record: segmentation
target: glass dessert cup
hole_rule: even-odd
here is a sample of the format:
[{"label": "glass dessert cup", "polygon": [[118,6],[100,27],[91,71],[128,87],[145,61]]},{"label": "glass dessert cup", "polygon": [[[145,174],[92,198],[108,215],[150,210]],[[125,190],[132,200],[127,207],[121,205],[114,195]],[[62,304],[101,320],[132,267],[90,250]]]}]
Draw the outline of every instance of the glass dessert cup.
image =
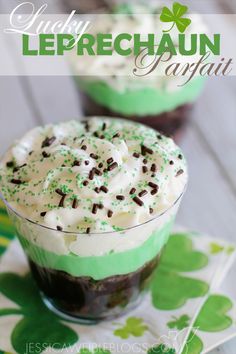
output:
[{"label": "glass dessert cup", "polygon": [[[113,318],[123,314],[137,306],[148,289],[153,274],[158,264],[162,250],[168,239],[183,193],[167,211],[140,225],[121,231],[116,231],[109,233],[87,235],[55,230],[33,222],[21,216],[4,200],[10,217],[15,227],[18,238],[28,259],[32,274],[39,288],[44,303],[54,312],[63,318],[72,320],[81,323],[95,323],[101,320]],[[116,240],[116,251],[97,256],[90,255],[83,257],[61,249],[60,244],[68,245],[74,241],[78,242],[79,247],[84,247],[83,241],[86,237],[86,247],[108,240],[112,238]]]},{"label": "glass dessert cup", "polygon": [[121,92],[117,91],[104,82],[89,78],[76,77],[76,83],[79,89],[80,99],[83,111],[86,116],[109,116],[114,118],[118,116],[135,122],[145,124],[167,136],[173,137],[175,141],[179,140],[183,133],[187,124],[191,117],[191,113],[195,102],[204,88],[205,78],[197,78],[192,82],[179,89],[175,92],[168,92],[164,90],[148,89],[144,87],[136,91],[132,90]]}]

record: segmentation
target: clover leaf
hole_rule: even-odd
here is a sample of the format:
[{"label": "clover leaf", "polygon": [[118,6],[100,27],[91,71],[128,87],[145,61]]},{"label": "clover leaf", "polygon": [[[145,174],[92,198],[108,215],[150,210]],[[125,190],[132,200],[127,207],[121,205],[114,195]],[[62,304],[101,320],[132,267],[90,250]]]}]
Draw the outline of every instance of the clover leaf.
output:
[{"label": "clover leaf", "polygon": [[37,345],[37,352],[39,353],[43,352],[46,348],[52,346],[56,349],[68,347],[74,344],[78,341],[78,336],[76,332],[65,324],[60,322],[60,318],[46,308],[40,296],[37,288],[30,274],[28,274],[22,277],[17,274],[11,273],[2,273],[0,276],[0,292],[9,299],[17,304],[19,308],[0,309],[0,316],[4,316],[8,315],[17,314],[22,316],[19,321],[15,326],[11,334],[11,340],[13,347],[17,353],[22,354],[26,352],[28,343],[31,343],[32,347]]},{"label": "clover leaf", "polygon": [[173,328],[178,328],[176,329],[181,330],[189,326],[190,317],[187,315],[182,315],[178,318],[177,318],[174,316],[172,316],[173,319],[174,320],[167,323],[167,326],[172,329]]},{"label": "clover leaf", "polygon": [[168,30],[163,30],[163,32],[169,32],[176,24],[176,26],[181,33],[184,33],[187,28],[191,23],[191,20],[188,18],[183,18],[182,16],[187,13],[188,7],[180,4],[181,3],[175,2],[172,8],[172,12],[169,8],[165,7],[162,10],[162,12],[160,16],[160,20],[163,22],[172,22],[172,27]]},{"label": "clover leaf", "polygon": [[161,344],[160,345],[153,347],[148,350],[147,354],[176,354],[176,353],[175,349],[171,348],[167,348],[165,345]]},{"label": "clover leaf", "polygon": [[126,325],[123,326],[117,329],[113,332],[115,336],[117,336],[123,339],[126,339],[130,337],[131,336],[137,337],[141,337],[148,328],[147,326],[143,324],[143,319],[135,317],[131,317],[126,320]]},{"label": "clover leaf", "polygon": [[208,257],[204,253],[194,250],[191,238],[188,234],[180,234],[171,235],[165,249],[159,266],[155,272],[151,286],[152,302],[155,308],[163,310],[171,310],[179,308],[185,304],[188,299],[204,296],[208,292],[209,286],[205,281],[180,274],[178,272],[192,272],[204,268],[208,262]]}]

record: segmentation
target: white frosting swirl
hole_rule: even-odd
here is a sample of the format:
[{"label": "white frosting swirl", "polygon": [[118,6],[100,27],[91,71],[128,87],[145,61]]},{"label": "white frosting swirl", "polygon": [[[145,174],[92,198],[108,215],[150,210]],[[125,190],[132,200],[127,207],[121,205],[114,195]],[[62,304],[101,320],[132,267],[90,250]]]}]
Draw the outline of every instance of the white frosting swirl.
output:
[{"label": "white frosting swirl", "polygon": [[86,123],[79,121],[72,121],[33,129],[11,147],[0,164],[0,191],[13,209],[21,215],[35,222],[54,229],[83,233],[101,233],[110,231],[127,229],[150,220],[170,207],[182,193],[187,181],[186,162],[180,150],[171,139],[163,136],[152,129],[143,125],[124,120],[103,118],[92,118]]}]

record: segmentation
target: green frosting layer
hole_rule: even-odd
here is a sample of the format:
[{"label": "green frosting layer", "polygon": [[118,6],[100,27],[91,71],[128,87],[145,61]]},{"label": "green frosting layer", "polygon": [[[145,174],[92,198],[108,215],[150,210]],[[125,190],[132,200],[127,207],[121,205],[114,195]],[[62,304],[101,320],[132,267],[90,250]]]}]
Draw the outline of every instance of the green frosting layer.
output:
[{"label": "green frosting layer", "polygon": [[82,90],[86,93],[97,103],[110,109],[118,114],[127,115],[136,115],[140,116],[151,115],[156,115],[168,111],[170,111],[184,104],[194,102],[202,90],[205,80],[203,77],[197,77],[182,87],[175,91],[170,92],[163,90],[148,87],[134,90],[128,89],[123,92],[120,92],[116,90],[103,81],[92,81],[79,79],[79,84]]},{"label": "green frosting layer", "polygon": [[89,276],[96,280],[103,279],[110,276],[130,273],[135,271],[141,267],[147,262],[153,259],[161,250],[167,241],[170,233],[173,222],[172,220],[163,226],[164,227],[156,231],[140,246],[134,249],[118,253],[113,253],[102,256],[79,257],[73,254],[65,255],[59,255],[45,250],[33,244],[18,234],[18,236],[23,247],[29,258],[40,266],[52,269],[64,271],[74,276]]}]

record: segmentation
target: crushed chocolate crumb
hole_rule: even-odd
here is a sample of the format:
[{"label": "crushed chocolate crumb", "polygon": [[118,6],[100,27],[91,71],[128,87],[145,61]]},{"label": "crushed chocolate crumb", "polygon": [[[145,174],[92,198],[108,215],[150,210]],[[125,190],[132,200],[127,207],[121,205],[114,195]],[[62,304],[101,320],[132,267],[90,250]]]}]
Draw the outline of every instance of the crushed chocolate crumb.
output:
[{"label": "crushed chocolate crumb", "polygon": [[48,213],[45,211],[43,212],[42,213],[41,211],[40,216],[43,217]]}]

